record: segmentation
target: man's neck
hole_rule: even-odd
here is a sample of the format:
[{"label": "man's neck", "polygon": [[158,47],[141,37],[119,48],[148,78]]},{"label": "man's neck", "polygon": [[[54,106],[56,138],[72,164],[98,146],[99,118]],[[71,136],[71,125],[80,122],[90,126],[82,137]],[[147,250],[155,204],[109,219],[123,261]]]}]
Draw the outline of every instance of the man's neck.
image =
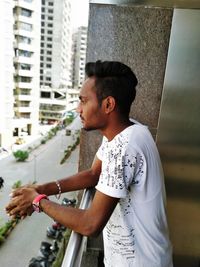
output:
[{"label": "man's neck", "polygon": [[125,129],[130,126],[134,124],[135,123],[131,122],[128,118],[126,119],[120,119],[122,120],[112,119],[111,121],[106,128],[106,129],[101,130],[102,135],[103,135],[110,141],[117,135]]}]

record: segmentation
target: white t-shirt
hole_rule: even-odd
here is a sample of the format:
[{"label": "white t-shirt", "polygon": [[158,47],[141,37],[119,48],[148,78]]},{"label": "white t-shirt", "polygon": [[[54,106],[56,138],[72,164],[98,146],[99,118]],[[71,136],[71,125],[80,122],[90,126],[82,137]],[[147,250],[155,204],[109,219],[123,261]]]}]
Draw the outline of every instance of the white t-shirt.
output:
[{"label": "white t-shirt", "polygon": [[165,191],[163,173],[159,155],[154,141],[147,127],[136,122],[114,137],[110,142],[104,137],[101,146],[97,152],[97,156],[102,162],[102,171],[96,189],[105,194],[120,199],[115,209],[103,231],[104,247],[104,262],[106,267],[172,267],[172,250],[168,235],[168,229],[165,211]]}]

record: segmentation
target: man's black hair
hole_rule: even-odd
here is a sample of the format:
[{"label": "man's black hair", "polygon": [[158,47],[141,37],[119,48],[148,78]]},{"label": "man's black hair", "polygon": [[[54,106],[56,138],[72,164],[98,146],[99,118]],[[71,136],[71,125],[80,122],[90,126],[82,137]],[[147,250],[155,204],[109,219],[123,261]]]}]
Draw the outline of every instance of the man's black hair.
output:
[{"label": "man's black hair", "polygon": [[85,71],[87,77],[95,76],[95,84],[98,102],[101,105],[103,99],[109,96],[114,97],[118,107],[120,111],[123,116],[129,116],[130,109],[131,105],[135,98],[136,92],[135,88],[138,82],[136,77],[131,68],[124,64],[120,62],[116,61],[101,61],[99,60],[95,62],[89,62],[86,64]]}]

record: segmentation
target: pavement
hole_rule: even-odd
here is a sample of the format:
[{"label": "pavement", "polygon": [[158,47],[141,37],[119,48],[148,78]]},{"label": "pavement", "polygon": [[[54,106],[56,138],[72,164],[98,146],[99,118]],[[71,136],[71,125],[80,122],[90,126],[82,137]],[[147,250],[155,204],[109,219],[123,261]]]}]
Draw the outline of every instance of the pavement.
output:
[{"label": "pavement", "polygon": [[[5,183],[3,189],[0,190],[0,201],[1,205],[0,214],[0,226],[4,224],[9,218],[5,212],[4,208],[10,200],[9,193],[11,192],[13,184],[19,179],[24,185],[35,180],[40,183],[62,178],[76,173],[78,169],[79,151],[79,146],[75,149],[65,163],[61,165],[60,161],[64,155],[64,151],[68,145],[72,144],[74,140],[73,135],[67,137],[64,130],[59,131],[56,136],[43,145],[41,145],[32,152],[30,158],[25,162],[16,162],[16,161],[11,152],[0,159],[0,176],[4,177]],[[53,220],[44,214],[33,214],[32,216],[20,221],[19,223],[11,233],[4,244],[0,248],[0,266],[11,267],[27,267],[31,258],[37,256],[41,242],[44,241],[52,242],[53,241],[46,237],[46,228],[52,224]],[[80,120],[77,119],[70,125],[70,129],[75,131],[81,128]],[[77,192],[63,193],[61,199],[64,197],[73,198],[77,198]],[[32,138],[29,143],[25,144],[28,146],[33,145],[37,145],[38,141],[40,144],[40,138]],[[54,201],[59,201],[53,196],[50,198]]]}]

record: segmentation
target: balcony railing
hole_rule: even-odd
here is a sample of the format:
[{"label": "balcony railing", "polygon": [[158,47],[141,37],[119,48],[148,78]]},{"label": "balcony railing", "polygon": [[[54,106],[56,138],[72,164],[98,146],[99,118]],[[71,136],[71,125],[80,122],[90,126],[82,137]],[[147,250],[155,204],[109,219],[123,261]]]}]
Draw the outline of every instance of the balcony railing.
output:
[{"label": "balcony railing", "polygon": [[[65,254],[62,265],[62,267],[80,267],[83,253],[85,248],[85,244],[87,239],[87,237],[85,237],[80,234],[76,233],[72,231]],[[82,199],[80,205],[79,209],[87,209],[89,206],[92,200],[93,196],[93,191],[92,189],[88,189],[84,191]]]}]

